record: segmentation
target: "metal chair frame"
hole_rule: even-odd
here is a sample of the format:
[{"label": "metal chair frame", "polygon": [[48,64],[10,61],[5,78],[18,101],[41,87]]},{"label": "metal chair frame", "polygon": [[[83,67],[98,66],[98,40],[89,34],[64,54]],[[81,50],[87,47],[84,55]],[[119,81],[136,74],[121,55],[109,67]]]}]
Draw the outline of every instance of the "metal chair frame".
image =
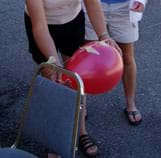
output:
[{"label": "metal chair frame", "polygon": [[22,129],[23,129],[24,124],[27,111],[28,111],[30,98],[31,98],[34,85],[37,75],[39,75],[41,71],[44,67],[50,66],[53,70],[59,73],[62,73],[71,77],[74,79],[75,79],[77,86],[77,90],[76,107],[75,118],[75,122],[73,130],[72,145],[74,150],[72,158],[75,158],[76,152],[78,149],[77,144],[78,146],[77,140],[78,136],[79,124],[80,113],[82,108],[81,107],[81,101],[82,101],[85,94],[84,93],[84,87],[83,82],[81,78],[77,73],[73,72],[70,71],[51,63],[43,62],[45,63],[40,64],[34,75],[32,81],[31,79],[31,84],[29,90],[28,95],[26,99],[23,111],[21,114],[20,119],[20,124],[18,130],[16,139],[14,143],[11,147],[12,148],[16,148],[20,139]]}]

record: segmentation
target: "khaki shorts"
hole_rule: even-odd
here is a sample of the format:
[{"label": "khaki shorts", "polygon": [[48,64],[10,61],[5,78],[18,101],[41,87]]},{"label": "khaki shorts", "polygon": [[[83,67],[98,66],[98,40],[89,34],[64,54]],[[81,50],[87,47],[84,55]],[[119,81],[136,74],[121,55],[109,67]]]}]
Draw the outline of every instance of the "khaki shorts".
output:
[{"label": "khaki shorts", "polygon": [[[116,41],[120,43],[130,43],[134,42],[138,40],[139,36],[138,24],[132,24],[129,20],[129,1],[127,2],[111,4],[103,3],[102,4],[106,20],[107,26],[108,31],[111,37]],[[92,26],[89,21],[87,14],[86,15],[86,34],[85,39],[88,40],[96,40],[98,39],[96,34],[93,29]]]}]

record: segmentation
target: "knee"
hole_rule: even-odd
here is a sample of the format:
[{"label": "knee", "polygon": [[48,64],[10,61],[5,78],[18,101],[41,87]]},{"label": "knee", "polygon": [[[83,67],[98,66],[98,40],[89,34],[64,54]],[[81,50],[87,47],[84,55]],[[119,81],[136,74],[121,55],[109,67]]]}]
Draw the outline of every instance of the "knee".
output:
[{"label": "knee", "polygon": [[124,66],[129,66],[135,64],[135,58],[133,54],[125,54],[127,55],[123,55],[123,60]]},{"label": "knee", "polygon": [[123,57],[122,55],[123,59],[123,62],[125,66],[136,64],[135,63],[134,48],[133,43],[124,44],[120,43],[118,43],[123,53]]}]

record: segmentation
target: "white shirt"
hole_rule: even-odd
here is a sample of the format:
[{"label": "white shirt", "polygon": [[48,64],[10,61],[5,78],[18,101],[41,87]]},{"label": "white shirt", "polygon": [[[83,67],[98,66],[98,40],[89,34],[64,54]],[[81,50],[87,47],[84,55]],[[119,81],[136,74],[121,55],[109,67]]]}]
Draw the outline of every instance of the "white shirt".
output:
[{"label": "white shirt", "polygon": [[[71,21],[72,20],[77,16],[81,9],[81,0],[43,0],[44,6],[47,22],[49,24],[64,24]],[[27,8],[26,11],[27,13]]]}]

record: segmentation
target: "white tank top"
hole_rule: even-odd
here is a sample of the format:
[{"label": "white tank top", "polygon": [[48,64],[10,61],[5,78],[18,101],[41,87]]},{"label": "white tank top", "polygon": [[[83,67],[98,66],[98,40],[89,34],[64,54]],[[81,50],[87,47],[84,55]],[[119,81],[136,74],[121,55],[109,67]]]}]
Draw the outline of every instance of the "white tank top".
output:
[{"label": "white tank top", "polygon": [[[43,0],[44,6],[47,22],[49,24],[63,24],[69,22],[75,18],[77,16],[81,9],[81,0]],[[27,8],[26,11],[27,13]]]}]

